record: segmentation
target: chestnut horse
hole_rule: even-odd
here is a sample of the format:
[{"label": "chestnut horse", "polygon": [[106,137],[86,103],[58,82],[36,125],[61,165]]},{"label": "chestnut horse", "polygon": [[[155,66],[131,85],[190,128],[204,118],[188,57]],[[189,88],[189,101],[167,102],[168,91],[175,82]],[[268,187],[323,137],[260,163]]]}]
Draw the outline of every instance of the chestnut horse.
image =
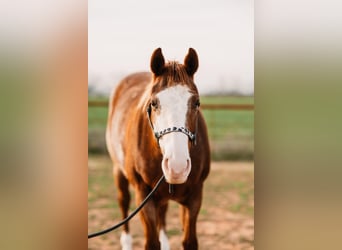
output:
[{"label": "chestnut horse", "polygon": [[[130,200],[129,184],[133,185],[136,195],[136,201],[139,205],[164,174],[165,180],[156,192],[140,212],[145,236],[145,249],[155,250],[162,249],[170,249],[166,233],[166,215],[169,199],[180,203],[181,219],[183,230],[183,248],[189,250],[199,249],[196,233],[196,223],[202,200],[203,183],[209,173],[210,167],[210,155],[206,124],[200,110],[199,94],[193,77],[198,67],[198,57],[196,51],[190,48],[183,64],[173,61],[165,63],[160,47],[152,54],[150,65],[152,73],[146,72],[129,75],[120,82],[110,101],[109,112],[106,136],[107,147],[114,165],[113,172],[118,191],[118,199],[123,218],[127,217]],[[132,238],[129,233],[129,226],[127,222],[124,227],[120,240],[123,249],[132,249]]]}]

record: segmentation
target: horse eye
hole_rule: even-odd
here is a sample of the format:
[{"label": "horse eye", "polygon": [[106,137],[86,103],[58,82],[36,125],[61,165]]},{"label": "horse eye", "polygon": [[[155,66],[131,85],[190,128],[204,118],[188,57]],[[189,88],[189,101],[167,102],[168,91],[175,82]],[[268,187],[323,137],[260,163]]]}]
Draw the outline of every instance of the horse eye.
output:
[{"label": "horse eye", "polygon": [[195,103],[195,105],[197,108],[200,107],[200,101],[198,99]]},{"label": "horse eye", "polygon": [[158,104],[157,100],[153,100],[151,101],[151,105],[153,108],[157,108]]}]

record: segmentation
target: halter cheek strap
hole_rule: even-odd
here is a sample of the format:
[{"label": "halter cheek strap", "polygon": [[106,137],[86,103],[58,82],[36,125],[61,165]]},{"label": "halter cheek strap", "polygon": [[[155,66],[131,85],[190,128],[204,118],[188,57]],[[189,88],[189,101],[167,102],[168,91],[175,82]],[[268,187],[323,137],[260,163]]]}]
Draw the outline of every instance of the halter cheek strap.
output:
[{"label": "halter cheek strap", "polygon": [[[151,114],[151,106],[148,106],[147,111],[148,116],[148,120],[151,128],[154,133],[155,137],[159,144],[159,140],[163,135],[174,132],[179,132],[183,133],[188,136],[190,141],[195,145],[196,145],[196,130],[194,133],[193,133],[186,128],[182,127],[170,127],[165,129],[158,132],[154,131],[153,125],[150,118]],[[197,123],[196,125],[196,129],[197,131]]]}]

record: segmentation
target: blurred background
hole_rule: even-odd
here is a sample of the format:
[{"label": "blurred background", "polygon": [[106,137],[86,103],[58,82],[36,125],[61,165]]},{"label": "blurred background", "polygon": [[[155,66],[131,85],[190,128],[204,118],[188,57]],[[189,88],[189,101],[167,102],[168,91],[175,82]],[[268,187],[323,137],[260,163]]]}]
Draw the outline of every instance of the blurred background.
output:
[{"label": "blurred background", "polygon": [[88,93],[89,97],[88,122],[88,137],[89,153],[106,154],[105,139],[105,130],[107,115],[107,103],[109,95],[121,78],[136,71],[149,71],[150,57],[155,48],[161,47],[166,60],[176,60],[182,63],[189,47],[195,48],[199,55],[200,67],[194,78],[201,96],[202,109],[208,124],[213,160],[253,160],[254,152],[254,32],[253,17],[254,5],[252,0],[238,0],[207,2],[172,0],[160,5],[158,1],[149,0],[141,2],[137,1],[90,1],[88,9]]},{"label": "blurred background", "polygon": [[[189,46],[197,49],[201,62],[196,80],[202,94],[208,95],[202,83],[209,82],[209,87],[222,81],[227,89],[229,78],[215,73],[220,66],[225,67],[221,72],[240,72],[233,66],[245,64],[243,69],[252,68],[253,51],[247,57],[251,64],[243,63],[233,57],[241,42],[253,42],[242,38],[240,32],[244,32],[243,19],[253,20],[253,1],[212,1],[208,3],[188,1],[164,1],[144,3],[70,0],[52,1],[40,0],[24,1],[1,1],[0,8],[0,112],[1,202],[0,217],[2,224],[0,249],[87,249],[87,243],[96,244],[86,239],[85,235],[112,223],[115,190],[111,176],[111,166],[105,155],[87,154],[88,114],[88,65],[89,69],[89,82],[96,82],[96,89],[106,82],[113,88],[119,77],[136,70],[148,70],[149,57],[154,48],[161,46],[167,59],[182,60]],[[341,73],[342,57],[341,1],[277,0],[260,0],[255,3],[255,112],[259,114],[255,118],[255,201],[255,218],[252,213],[254,206],[245,201],[253,200],[253,172],[231,170],[226,174],[227,165],[217,169],[212,184],[206,190],[210,207],[219,208],[218,201],[225,209],[225,221],[220,211],[207,209],[201,211],[202,229],[201,239],[211,239],[224,245],[223,249],[236,240],[251,242],[239,228],[250,229],[250,221],[242,222],[246,215],[256,219],[255,249],[341,249],[342,208],[341,195],[342,137],[341,133],[342,79]],[[104,52],[97,55],[97,63],[109,62],[116,65],[92,67],[95,57],[94,49],[95,39]],[[125,18],[109,23],[108,16],[121,16]],[[134,33],[144,33],[136,44]],[[246,47],[237,54],[242,56],[250,49]],[[253,27],[246,24],[251,30],[248,36],[253,40]],[[139,48],[147,39],[149,48]],[[114,54],[115,50],[123,51],[124,57]],[[203,249],[221,249],[216,244]],[[222,233],[222,237],[217,239],[214,232]],[[94,249],[106,249],[102,243]],[[122,64],[124,70],[114,74]],[[245,5],[249,12],[240,13]],[[93,214],[92,209],[99,209],[98,214]],[[221,221],[228,227],[223,231]],[[203,74],[211,74],[204,81]],[[110,206],[103,199],[113,201]],[[104,25],[95,25],[95,19]],[[227,66],[232,59],[236,64]],[[212,222],[215,228],[209,227],[208,222]],[[189,28],[178,33],[183,26]],[[113,244],[112,236],[108,236],[108,240]],[[131,62],[123,64],[126,57]],[[140,60],[141,66],[133,65]],[[175,235],[177,230],[167,232]],[[170,23],[176,23],[173,30]],[[243,165],[235,165],[241,170]]]}]

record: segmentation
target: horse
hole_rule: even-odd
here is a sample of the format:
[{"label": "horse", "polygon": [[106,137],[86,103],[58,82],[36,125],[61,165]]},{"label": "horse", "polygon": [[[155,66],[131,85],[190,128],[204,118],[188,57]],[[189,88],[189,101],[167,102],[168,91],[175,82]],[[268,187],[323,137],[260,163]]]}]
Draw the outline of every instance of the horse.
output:
[{"label": "horse", "polygon": [[[194,82],[194,75],[198,68],[198,56],[194,48],[189,48],[183,64],[176,61],[165,61],[161,48],[157,48],[153,53],[150,60],[150,66],[151,72],[140,72],[129,75],[120,81],[110,98],[106,137],[107,148],[113,163],[113,171],[114,181],[118,189],[118,202],[123,218],[127,218],[130,201],[129,185],[133,185],[137,204],[140,204],[153,188],[161,177],[165,175],[165,180],[139,213],[145,236],[145,249],[154,250],[170,248],[166,234],[166,215],[168,208],[168,201],[173,200],[180,204],[180,217],[183,230],[183,238],[182,245],[185,250],[198,250],[198,241],[196,233],[196,224],[202,201],[203,185],[210,171],[210,151],[206,124],[200,108],[200,102],[198,90]],[[132,249],[132,238],[129,232],[129,224],[125,223],[120,238],[121,247],[125,250]]]}]

